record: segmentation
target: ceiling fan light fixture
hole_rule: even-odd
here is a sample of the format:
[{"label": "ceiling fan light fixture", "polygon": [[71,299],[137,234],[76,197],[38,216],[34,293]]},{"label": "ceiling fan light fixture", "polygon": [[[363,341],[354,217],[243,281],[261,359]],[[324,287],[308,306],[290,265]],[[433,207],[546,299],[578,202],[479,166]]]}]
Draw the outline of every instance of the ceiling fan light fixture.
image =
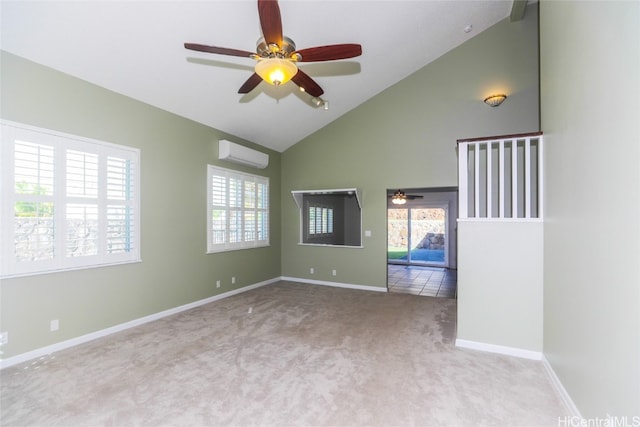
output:
[{"label": "ceiling fan light fixture", "polygon": [[297,67],[293,62],[279,58],[270,58],[264,59],[256,63],[255,68],[255,72],[266,82],[275,86],[278,86],[286,83],[294,77],[298,71]]},{"label": "ceiling fan light fixture", "polygon": [[392,203],[398,205],[405,205],[407,200],[406,195],[403,191],[399,190],[393,194],[392,199]]}]

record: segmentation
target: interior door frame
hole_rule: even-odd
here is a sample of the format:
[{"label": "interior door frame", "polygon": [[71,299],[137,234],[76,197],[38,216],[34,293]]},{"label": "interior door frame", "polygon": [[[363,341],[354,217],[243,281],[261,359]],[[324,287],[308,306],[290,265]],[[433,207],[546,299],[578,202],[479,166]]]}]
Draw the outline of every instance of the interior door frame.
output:
[{"label": "interior door frame", "polygon": [[[400,189],[408,194],[416,194],[423,195],[423,199],[418,202],[423,205],[437,205],[448,204],[448,209],[446,219],[446,223],[448,236],[447,243],[445,268],[454,270],[458,268],[458,257],[457,226],[459,195],[459,189],[457,186],[441,187],[401,187],[395,186],[391,188],[389,186],[386,191],[387,196],[386,213],[387,223],[386,238],[388,251],[389,236],[388,217],[388,210],[396,205],[391,204],[391,198],[394,193]],[[415,200],[408,200],[405,206],[413,206]],[[385,263],[390,264],[388,256]]]}]

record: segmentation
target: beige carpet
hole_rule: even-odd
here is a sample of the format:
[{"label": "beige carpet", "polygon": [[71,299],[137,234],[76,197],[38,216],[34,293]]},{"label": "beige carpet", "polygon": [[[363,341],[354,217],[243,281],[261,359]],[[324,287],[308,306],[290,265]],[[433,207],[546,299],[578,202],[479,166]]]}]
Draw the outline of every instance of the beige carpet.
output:
[{"label": "beige carpet", "polygon": [[455,300],[379,293],[282,282],[235,296],[1,371],[1,422],[2,426],[25,425],[120,425],[204,425],[236,426],[253,425],[298,425],[321,426],[358,425],[383,426],[438,425],[543,425],[558,426],[558,417],[568,415],[539,362],[455,348]]}]

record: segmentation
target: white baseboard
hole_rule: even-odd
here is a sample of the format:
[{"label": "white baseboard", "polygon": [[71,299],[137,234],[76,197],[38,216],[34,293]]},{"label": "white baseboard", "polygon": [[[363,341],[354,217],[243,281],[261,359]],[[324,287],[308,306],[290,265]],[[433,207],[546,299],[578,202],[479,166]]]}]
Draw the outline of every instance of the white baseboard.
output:
[{"label": "white baseboard", "polygon": [[482,351],[501,354],[523,358],[534,360],[542,360],[543,354],[539,352],[517,348],[490,344],[466,340],[460,339],[456,339],[455,345],[458,347]]},{"label": "white baseboard", "polygon": [[553,386],[561,398],[566,407],[570,411],[570,415],[578,419],[582,419],[580,412],[567,391],[553,369],[547,358],[543,354],[542,361],[543,365],[548,376]]},{"label": "white baseboard", "polygon": [[458,347],[507,355],[512,356],[541,361],[552,385],[570,413],[569,415],[578,419],[582,419],[580,412],[567,391],[553,369],[551,365],[543,353],[516,348],[477,342],[459,339],[456,339],[455,345]]},{"label": "white baseboard", "polygon": [[226,292],[204,299],[173,308],[127,322],[94,332],[37,349],[5,359],[0,359],[0,369],[2,369],[65,349],[72,347],[128,329],[200,306],[238,294],[245,292],[280,281],[280,277],[272,279]]},{"label": "white baseboard", "polygon": [[380,292],[388,292],[388,289],[385,287],[369,286],[344,283],[327,281],[316,280],[300,278],[283,276],[280,279],[284,281],[290,281],[309,284],[328,286],[335,287],[369,291]]}]

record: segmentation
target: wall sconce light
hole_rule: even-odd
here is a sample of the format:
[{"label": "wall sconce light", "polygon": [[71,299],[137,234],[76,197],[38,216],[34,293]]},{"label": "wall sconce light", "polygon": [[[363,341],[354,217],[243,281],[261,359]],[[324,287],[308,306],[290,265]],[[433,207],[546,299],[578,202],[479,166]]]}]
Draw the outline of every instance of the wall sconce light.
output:
[{"label": "wall sconce light", "polygon": [[494,94],[484,99],[484,102],[488,105],[492,107],[496,107],[500,105],[507,97],[505,94]]}]

